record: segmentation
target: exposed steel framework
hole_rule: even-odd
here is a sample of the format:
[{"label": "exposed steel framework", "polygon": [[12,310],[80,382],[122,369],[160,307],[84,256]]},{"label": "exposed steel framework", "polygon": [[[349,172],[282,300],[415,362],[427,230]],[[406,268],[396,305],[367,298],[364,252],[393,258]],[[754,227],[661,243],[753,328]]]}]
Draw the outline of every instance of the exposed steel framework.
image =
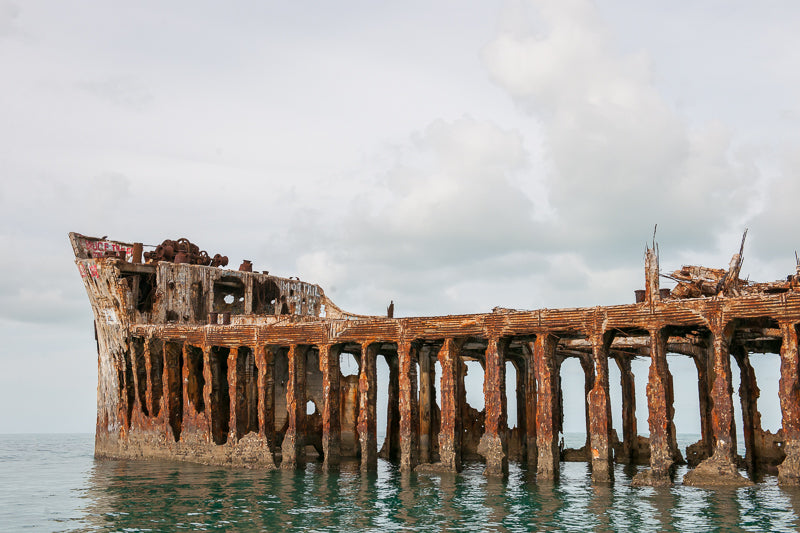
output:
[{"label": "exposed steel framework", "polygon": [[[800,273],[779,282],[756,284],[739,279],[741,249],[727,270],[688,266],[669,275],[679,283],[672,291],[660,289],[658,257],[654,246],[646,251],[644,291],[637,291],[637,304],[600,307],[522,311],[496,308],[492,313],[453,316],[393,318],[393,303],[385,317],[354,315],[340,310],[317,285],[255,272],[248,260],[236,271],[222,269],[222,255],[213,259],[186,240],[166,241],[142,263],[142,245],[69,234],[94,314],[99,361],[96,456],[127,458],[160,458],[264,468],[294,468],[306,461],[313,447],[328,469],[346,458],[360,461],[362,470],[376,467],[378,455],[399,462],[402,470],[459,471],[464,459],[483,458],[487,475],[504,475],[510,459],[527,462],[541,480],[557,478],[561,460],[576,456],[590,462],[594,481],[611,481],[614,461],[650,464],[632,480],[635,485],[665,485],[673,482],[674,466],[685,460],[676,443],[673,402],[675,389],[666,354],[690,356],[696,365],[702,439],[685,450],[691,469],[683,483],[701,485],[752,483],[738,468],[750,472],[777,470],[780,484],[800,485],[800,367],[798,363],[798,326],[800,322]],[[584,371],[588,442],[581,450],[563,450],[560,445],[563,393],[560,376],[561,363],[568,357],[578,358]],[[783,428],[775,435],[762,430],[757,405],[759,391],[749,356],[764,353],[780,353],[779,391]],[[638,436],[631,359],[650,357],[647,385],[649,439]],[[467,404],[464,378],[467,362],[478,361],[484,370],[485,409],[479,412]],[[620,369],[622,395],[621,441],[612,425],[608,365],[613,363]],[[739,366],[745,457],[737,451],[731,360]],[[517,427],[509,431],[507,420],[506,368],[510,362],[516,371]],[[378,385],[388,392],[386,438],[378,451],[376,405]],[[377,356],[384,357],[390,370],[388,383],[377,383]],[[340,363],[351,355],[357,363],[357,375],[344,376]]]}]

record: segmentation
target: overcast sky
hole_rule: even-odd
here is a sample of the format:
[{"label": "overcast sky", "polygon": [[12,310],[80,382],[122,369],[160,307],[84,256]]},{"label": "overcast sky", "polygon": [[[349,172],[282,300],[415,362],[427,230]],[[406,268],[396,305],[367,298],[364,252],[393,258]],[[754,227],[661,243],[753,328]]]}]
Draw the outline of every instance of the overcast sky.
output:
[{"label": "overcast sky", "polygon": [[[629,303],[643,283],[643,251],[657,223],[663,271],[694,263],[724,268],[748,226],[743,275],[764,282],[793,272],[800,191],[800,6],[794,1],[613,2],[568,0],[535,2],[440,1],[370,2],[142,2],[0,0],[0,248],[4,262],[0,288],[0,432],[94,431],[96,363],[90,308],[67,241],[68,231],[152,244],[185,236],[211,253],[228,254],[234,267],[247,257],[258,269],[319,283],[341,308],[357,313],[381,315],[392,298],[399,316],[486,312],[497,306],[527,309]],[[688,359],[675,357],[678,432],[698,432],[694,369]],[[776,355],[756,358],[765,427],[779,428]],[[636,364],[639,429],[646,435],[646,360]],[[568,400],[567,429],[581,431],[583,424],[579,402]],[[576,364],[565,371],[565,388],[583,390]]]}]

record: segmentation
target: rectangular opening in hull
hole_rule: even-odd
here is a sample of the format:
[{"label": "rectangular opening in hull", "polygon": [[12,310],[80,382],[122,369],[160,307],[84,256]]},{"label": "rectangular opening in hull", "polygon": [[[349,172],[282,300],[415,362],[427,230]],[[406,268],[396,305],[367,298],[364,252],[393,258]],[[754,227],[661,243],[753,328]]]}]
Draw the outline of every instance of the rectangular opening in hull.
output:
[{"label": "rectangular opening in hull", "polygon": [[221,445],[227,442],[229,428],[230,400],[228,382],[227,376],[228,372],[228,358],[230,351],[228,348],[220,347],[212,347],[210,354],[210,363],[212,378],[211,409],[212,421],[212,438],[215,444]]},{"label": "rectangular opening in hull", "polygon": [[165,360],[167,372],[167,382],[169,413],[169,423],[173,433],[174,440],[179,442],[182,427],[183,407],[183,344],[168,342],[165,345]]}]

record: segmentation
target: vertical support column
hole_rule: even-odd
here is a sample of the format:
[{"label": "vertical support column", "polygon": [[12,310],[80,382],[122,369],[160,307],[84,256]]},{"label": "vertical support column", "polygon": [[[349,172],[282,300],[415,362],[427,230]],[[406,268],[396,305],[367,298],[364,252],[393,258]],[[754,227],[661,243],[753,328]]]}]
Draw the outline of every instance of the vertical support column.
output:
[{"label": "vertical support column", "polygon": [[166,435],[168,440],[171,434],[174,437],[171,426],[172,410],[172,402],[170,400],[169,388],[170,376],[170,361],[171,357],[170,352],[170,343],[162,340],[162,355],[163,359],[161,373],[161,381],[160,394],[163,404],[163,417]]},{"label": "vertical support column", "polygon": [[377,438],[376,415],[376,392],[377,384],[376,361],[378,348],[376,344],[369,342],[362,343],[361,360],[359,375],[359,405],[358,430],[361,452],[361,470],[373,469],[377,467]]},{"label": "vertical support column", "polygon": [[618,356],[616,360],[620,373],[620,378],[622,397],[622,434],[623,441],[622,446],[625,462],[632,463],[634,459],[634,453],[636,449],[636,443],[638,436],[636,413],[635,382],[631,367],[631,359],[624,356]]},{"label": "vertical support column", "polygon": [[203,364],[203,374],[204,384],[202,394],[205,407],[204,413],[207,431],[205,436],[206,442],[213,443],[212,427],[212,399],[213,377],[211,365],[211,346],[203,346],[202,350]]},{"label": "vertical support column", "polygon": [[798,361],[798,334],[797,327],[794,323],[780,322],[780,328],[783,339],[780,353],[781,361],[780,369],[781,375],[779,382],[779,394],[782,416],[782,426],[784,437],[784,450],[786,458],[778,468],[778,483],[785,486],[800,486],[800,365]]},{"label": "vertical support column", "polygon": [[257,345],[254,351],[255,362],[257,370],[257,390],[258,434],[263,446],[266,448],[267,460],[274,468],[274,454],[273,445],[275,428],[274,417],[274,352],[262,345]]},{"label": "vertical support column", "polygon": [[319,345],[319,361],[323,384],[323,399],[322,414],[323,432],[322,437],[323,459],[323,468],[327,470],[339,464],[340,458],[341,433],[340,412],[340,385],[339,381],[340,371],[341,346]]},{"label": "vertical support column", "polygon": [[[134,396],[132,404],[132,414],[130,420],[132,426],[140,425],[142,420],[142,414],[149,416],[149,411],[146,402],[146,373],[144,359],[144,342],[132,337],[129,341],[130,358],[132,367],[132,377],[134,392]],[[145,382],[140,382],[140,376],[145,376]],[[141,396],[143,391],[145,393],[145,397]]]},{"label": "vertical support column", "polygon": [[611,444],[612,420],[609,390],[608,353],[615,334],[612,332],[594,332],[591,337],[592,349],[592,361],[595,375],[594,384],[588,395],[589,409],[590,449],[593,482],[607,482],[613,478],[613,448]]},{"label": "vertical support column", "polygon": [[756,454],[755,433],[761,429],[760,414],[757,407],[757,400],[760,395],[754,370],[750,363],[749,355],[745,347],[738,344],[732,347],[731,351],[740,369],[740,379],[739,394],[741,403],[745,452],[745,461],[749,474],[754,475],[757,459]]},{"label": "vertical support column", "polygon": [[670,474],[673,463],[673,446],[671,439],[674,434],[671,415],[672,409],[672,402],[670,392],[670,378],[666,355],[666,343],[668,336],[664,329],[651,329],[650,334],[650,356],[651,360],[648,381],[646,389],[649,415],[648,420],[650,435],[650,468],[637,474],[631,482],[632,486],[667,486],[671,484]]},{"label": "vertical support column", "polygon": [[400,422],[399,401],[399,358],[396,354],[384,357],[389,368],[388,395],[385,439],[378,456],[388,460],[397,460],[400,452],[400,441],[399,426]]},{"label": "vertical support column", "polygon": [[239,396],[238,383],[239,377],[237,369],[239,348],[231,348],[228,354],[227,372],[227,376],[229,396],[229,421],[228,426],[229,430],[227,443],[236,443],[238,439],[237,414],[237,410],[240,400]]},{"label": "vertical support column", "polygon": [[735,465],[736,437],[732,396],[732,385],[729,348],[734,328],[733,323],[724,321],[720,312],[710,320],[713,348],[713,361],[714,381],[711,393],[712,405],[712,429],[715,441],[712,456],[699,464],[696,468],[685,475],[684,484],[695,486],[723,485],[730,486],[745,486],[753,483],[740,475]]},{"label": "vertical support column", "polygon": [[288,427],[282,443],[282,459],[281,468],[292,469],[303,463],[304,457],[305,418],[306,402],[306,358],[307,346],[291,345],[288,352],[288,375],[286,391],[286,400],[288,423]]},{"label": "vertical support column", "polygon": [[439,436],[439,451],[441,467],[446,471],[459,472],[461,468],[461,443],[462,439],[460,409],[458,404],[460,376],[459,362],[460,358],[460,351],[463,341],[449,338],[445,340],[438,354],[438,359],[442,370],[441,385],[441,426]]},{"label": "vertical support column", "polygon": [[712,329],[714,382],[711,390],[712,402],[712,430],[715,438],[714,449],[714,455],[720,454],[727,460],[733,463],[737,450],[737,443],[732,395],[733,394],[732,377],[730,362],[730,344],[733,333],[732,325],[726,328],[716,324]]},{"label": "vertical support column", "polygon": [[146,375],[145,394],[144,402],[151,417],[155,417],[157,413],[153,408],[152,360],[151,346],[152,338],[145,338],[144,343],[144,359]]},{"label": "vertical support column", "polygon": [[419,406],[419,459],[420,463],[431,463],[432,424],[433,408],[435,399],[434,368],[428,348],[419,349],[420,381]]},{"label": "vertical support column", "polygon": [[505,367],[504,354],[507,341],[502,341],[497,338],[489,338],[485,355],[484,393],[485,403],[485,431],[480,440],[477,451],[486,458],[485,475],[504,475],[508,473],[507,412],[507,402],[505,386]]},{"label": "vertical support column", "polygon": [[419,421],[417,395],[417,375],[415,358],[418,352],[417,348],[409,341],[401,341],[398,345],[399,373],[399,404],[400,426],[400,468],[404,471],[413,470],[417,463],[417,456]]},{"label": "vertical support column", "polygon": [[526,454],[526,458],[528,465],[534,468],[538,461],[537,438],[537,404],[538,392],[536,384],[536,376],[532,343],[526,343],[525,358],[525,396],[524,400],[525,412],[525,419],[524,434]]},{"label": "vertical support column", "polygon": [[192,365],[190,353],[190,348],[188,343],[184,343],[181,354],[183,362],[180,379],[182,384],[182,409],[183,407],[182,420],[185,422],[189,422],[188,426],[192,426],[196,413],[195,406],[190,402],[188,389],[190,369]]},{"label": "vertical support column", "polygon": [[258,415],[258,433],[261,438],[265,438],[266,428],[266,403],[265,399],[266,383],[266,348],[262,345],[257,345],[254,351],[254,355],[257,372],[257,387],[258,391],[257,398],[258,405],[257,409]]},{"label": "vertical support column", "polygon": [[536,437],[538,454],[537,467],[537,478],[553,480],[558,477],[560,456],[558,442],[558,427],[560,423],[559,388],[559,368],[557,364],[555,352],[558,340],[555,336],[548,334],[537,335],[533,347],[533,358],[537,389],[536,418]]}]

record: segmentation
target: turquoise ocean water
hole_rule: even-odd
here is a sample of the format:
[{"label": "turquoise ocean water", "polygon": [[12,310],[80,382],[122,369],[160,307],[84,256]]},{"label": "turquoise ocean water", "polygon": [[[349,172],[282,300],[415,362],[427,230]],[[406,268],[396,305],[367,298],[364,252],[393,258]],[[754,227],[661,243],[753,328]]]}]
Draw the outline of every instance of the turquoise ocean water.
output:
[{"label": "turquoise ocean water", "polygon": [[[592,485],[586,463],[563,463],[560,479],[554,483],[537,483],[526,469],[512,462],[508,479],[487,479],[480,464],[467,464],[461,475],[404,475],[391,463],[380,460],[377,472],[361,475],[356,464],[345,464],[338,473],[323,473],[318,463],[309,463],[305,470],[268,472],[203,466],[170,462],[93,460],[93,435],[0,435],[0,531],[357,531],[800,531],[800,491],[778,488],[776,478],[767,476],[758,486],[740,489],[708,490],[676,485],[667,489],[631,488],[628,483],[635,472],[618,465],[612,485]],[[686,472],[684,468],[678,470],[678,480]],[[681,440],[693,442],[693,435]]]}]

